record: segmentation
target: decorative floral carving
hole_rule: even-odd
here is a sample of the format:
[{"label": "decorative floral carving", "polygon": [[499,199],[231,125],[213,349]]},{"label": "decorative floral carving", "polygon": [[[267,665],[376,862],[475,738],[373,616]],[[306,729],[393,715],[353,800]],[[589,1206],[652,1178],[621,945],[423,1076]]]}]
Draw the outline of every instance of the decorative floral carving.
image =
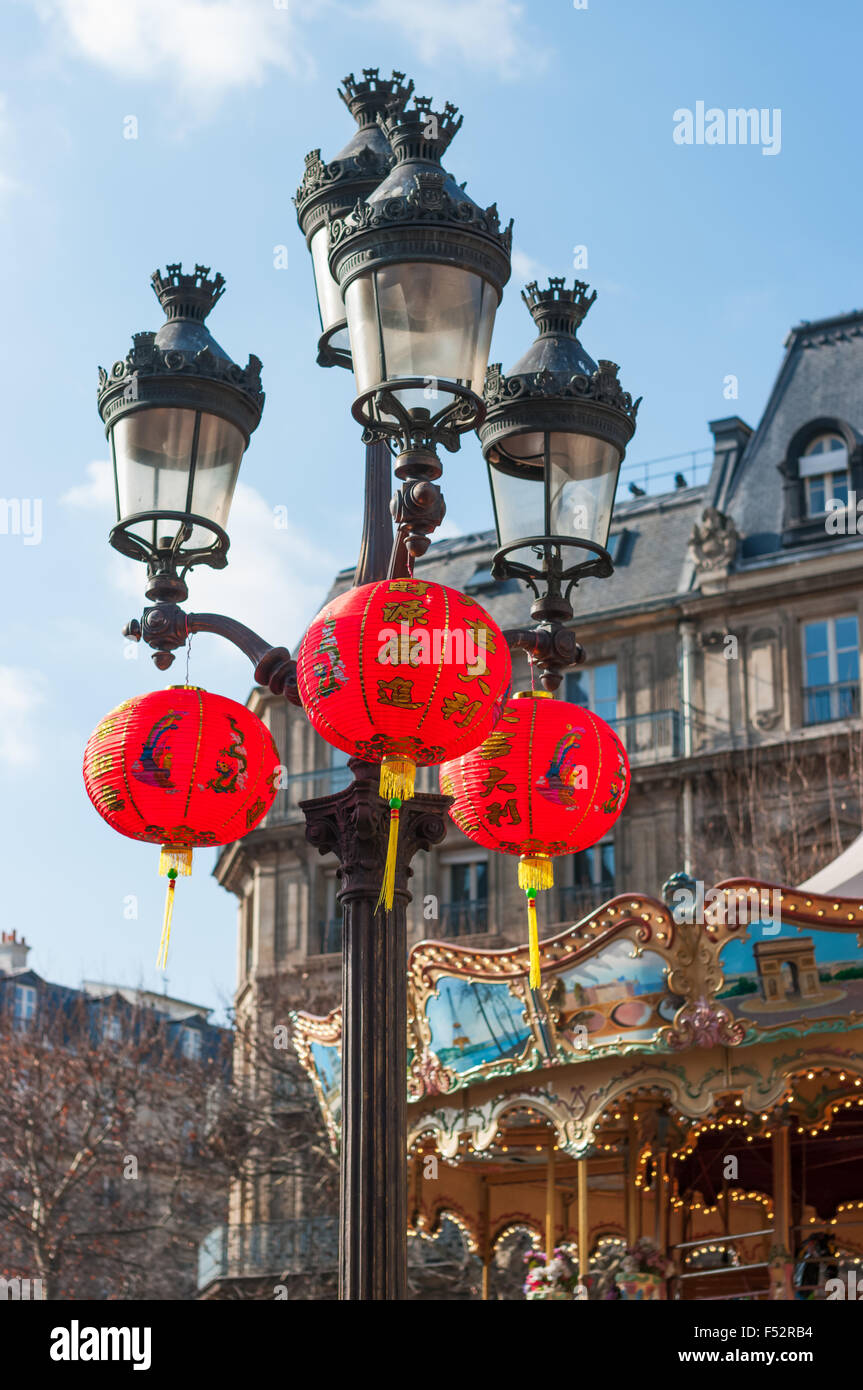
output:
[{"label": "decorative floral carving", "polygon": [[715,507],[708,507],[703,511],[701,520],[694,525],[689,544],[690,552],[699,571],[727,570],[733,563],[738,549],[740,537],[733,520]]},{"label": "decorative floral carving", "polygon": [[255,355],[251,354],[245,369],[224,358],[216,357],[207,346],[195,353],[171,349],[163,350],[155,345],[155,333],[138,333],[133,336],[133,345],[126,358],[114,363],[109,374],[100,366],[98,391],[100,399],[106,388],[115,386],[118,381],[128,380],[127,390],[134,390],[134,379],[139,375],[180,374],[227,382],[262,403],[264,394],[261,385],[261,360]]},{"label": "decorative floral carving", "polygon": [[457,222],[466,230],[474,231],[498,241],[508,256],[512,245],[512,220],[502,232],[496,203],[484,210],[467,198],[457,199],[445,188],[447,177],[442,171],[431,169],[415,175],[407,195],[388,198],[382,203],[368,204],[359,199],[348,217],[328,221],[330,245],[335,246],[369,230],[412,222]]},{"label": "decorative floral carving", "polygon": [[634,421],[641,401],[641,396],[634,401],[630,393],[623,390],[618,379],[618,365],[600,358],[597,371],[590,375],[579,373],[572,375],[544,370],[531,374],[504,376],[499,363],[490,365],[486,373],[483,395],[487,408],[508,401],[542,398],[569,398],[580,397],[619,409]]}]

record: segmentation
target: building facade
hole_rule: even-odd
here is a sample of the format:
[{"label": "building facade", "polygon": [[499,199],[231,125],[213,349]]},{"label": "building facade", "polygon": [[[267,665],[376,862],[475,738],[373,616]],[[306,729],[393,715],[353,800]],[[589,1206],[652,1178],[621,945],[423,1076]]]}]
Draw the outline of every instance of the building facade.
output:
[{"label": "building facade", "polygon": [[[701,480],[678,471],[669,489],[620,482],[609,544],[616,570],[609,580],[587,579],[573,595],[576,631],[588,657],[566,680],[564,696],[612,722],[627,748],[632,768],[632,792],[612,839],[555,864],[555,889],[540,895],[540,935],[559,932],[622,890],[657,894],[665,878],[682,868],[708,885],[733,872],[773,882],[799,883],[847,845],[860,830],[863,799],[859,660],[863,539],[857,532],[857,498],[863,499],[863,311],[794,327],[762,418],[754,430],[736,415],[712,421],[713,454]],[[216,878],[239,899],[237,1015],[253,1017],[276,980],[283,1005],[324,1013],[340,1002],[341,972],[337,864],[306,844],[301,801],[337,790],[351,777],[344,756],[319,739],[301,711],[257,688],[248,703],[272,728],[288,778],[264,824],[218,857]],[[427,938],[470,938],[472,947],[495,947],[524,941],[524,900],[510,859],[477,848],[452,825],[445,843],[414,861],[408,944]],[[476,596],[502,627],[525,625],[531,597],[517,582],[495,583],[490,574],[495,536],[485,533],[436,542],[416,566],[416,573]],[[245,1194],[235,1219],[260,1219],[261,1194]],[[528,663],[514,654],[514,689],[530,686]],[[421,772],[417,789],[435,790],[436,770]],[[331,595],[351,586],[352,569],[337,575]]]},{"label": "building facade", "polygon": [[[714,456],[706,481],[693,486],[681,472],[672,491],[618,498],[610,543],[616,571],[608,581],[586,580],[574,595],[575,625],[588,660],[567,676],[564,694],[613,723],[626,745],[632,768],[632,791],[612,840],[557,865],[555,890],[542,896],[545,934],[575,920],[617,889],[657,891],[668,874],[684,867],[704,882],[749,866],[775,882],[787,872],[801,879],[837,853],[860,830],[860,634],[863,539],[856,530],[856,502],[863,494],[863,312],[793,328],[764,416],[755,432],[737,416],[713,421]],[[248,703],[271,727],[287,770],[287,781],[262,827],[221,853],[215,875],[239,900],[237,1006],[244,1011],[260,981],[278,974],[303,1007],[330,1006],[339,1000],[340,936],[336,865],[306,845],[300,801],[339,789],[349,778],[345,756],[319,739],[301,711],[257,688]],[[477,849],[453,826],[444,845],[415,861],[409,938],[471,936],[479,947],[522,939],[523,904],[509,860]],[[495,537],[487,533],[434,543],[415,571],[476,596],[503,628],[526,622],[530,597],[517,581],[494,583],[489,572]],[[530,685],[527,662],[514,655],[514,687]],[[352,570],[338,574],[331,594],[350,586]],[[421,772],[420,789],[435,789],[435,770]]]}]

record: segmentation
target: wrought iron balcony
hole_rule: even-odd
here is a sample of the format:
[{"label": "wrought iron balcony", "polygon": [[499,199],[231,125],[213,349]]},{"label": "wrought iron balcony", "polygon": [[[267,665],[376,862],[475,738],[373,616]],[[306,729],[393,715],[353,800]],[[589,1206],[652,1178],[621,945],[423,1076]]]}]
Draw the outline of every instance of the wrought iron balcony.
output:
[{"label": "wrought iron balcony", "polygon": [[613,725],[626,749],[631,764],[643,764],[681,757],[681,713],[673,708],[644,714],[628,716],[614,720]]},{"label": "wrought iron balcony", "polygon": [[440,915],[437,929],[433,934],[450,937],[459,937],[488,931],[488,899],[477,899],[441,903],[439,907]]},{"label": "wrought iron balcony", "polygon": [[215,1227],[198,1248],[198,1271],[197,1288],[201,1290],[218,1279],[320,1273],[336,1269],[338,1261],[338,1220],[333,1216]]},{"label": "wrought iron balcony", "polygon": [[615,888],[613,879],[606,879],[591,885],[560,885],[556,890],[556,899],[557,921],[575,922],[586,916],[603,903],[614,896]]},{"label": "wrought iron balcony", "polygon": [[858,680],[806,687],[803,691],[804,717],[804,724],[808,726],[857,717],[860,712],[860,684]]}]

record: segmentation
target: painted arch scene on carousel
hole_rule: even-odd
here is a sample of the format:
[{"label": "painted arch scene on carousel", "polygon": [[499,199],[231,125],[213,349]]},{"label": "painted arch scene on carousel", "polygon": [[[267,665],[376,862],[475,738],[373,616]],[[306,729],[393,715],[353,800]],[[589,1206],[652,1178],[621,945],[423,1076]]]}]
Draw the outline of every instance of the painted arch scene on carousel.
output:
[{"label": "painted arch scene on carousel", "polygon": [[[666,881],[663,898],[615,896],[577,924],[541,941],[541,985],[531,989],[528,949],[474,950],[445,940],[419,942],[408,956],[409,1151],[411,1240],[447,1251],[464,1284],[483,1298],[750,1300],[841,1297],[863,1259],[863,904],[843,880],[830,895],[738,879],[718,883],[698,921],[695,882],[680,872]],[[339,1142],[341,1010],[326,1017],[295,1014],[296,1042],[334,1146]]]}]

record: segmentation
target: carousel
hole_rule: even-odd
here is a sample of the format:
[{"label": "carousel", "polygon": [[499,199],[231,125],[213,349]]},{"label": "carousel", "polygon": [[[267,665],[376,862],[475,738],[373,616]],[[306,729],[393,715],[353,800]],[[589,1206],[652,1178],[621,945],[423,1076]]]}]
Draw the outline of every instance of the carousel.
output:
[{"label": "carousel", "polygon": [[[863,1246],[863,896],[852,873],[824,871],[815,887],[793,889],[740,879],[726,880],[699,898],[697,884],[680,873],[665,884],[662,901],[637,894],[617,896],[583,920],[540,944],[541,982],[531,989],[528,948],[482,950],[444,940],[416,944],[408,958],[410,1224],[415,1238],[433,1239],[454,1222],[477,1262],[479,1297],[729,1300],[853,1297]],[[294,1014],[295,1044],[316,1092],[333,1147],[339,1136],[340,1010],[324,1018]],[[518,1294],[500,1292],[516,1259]]]}]

